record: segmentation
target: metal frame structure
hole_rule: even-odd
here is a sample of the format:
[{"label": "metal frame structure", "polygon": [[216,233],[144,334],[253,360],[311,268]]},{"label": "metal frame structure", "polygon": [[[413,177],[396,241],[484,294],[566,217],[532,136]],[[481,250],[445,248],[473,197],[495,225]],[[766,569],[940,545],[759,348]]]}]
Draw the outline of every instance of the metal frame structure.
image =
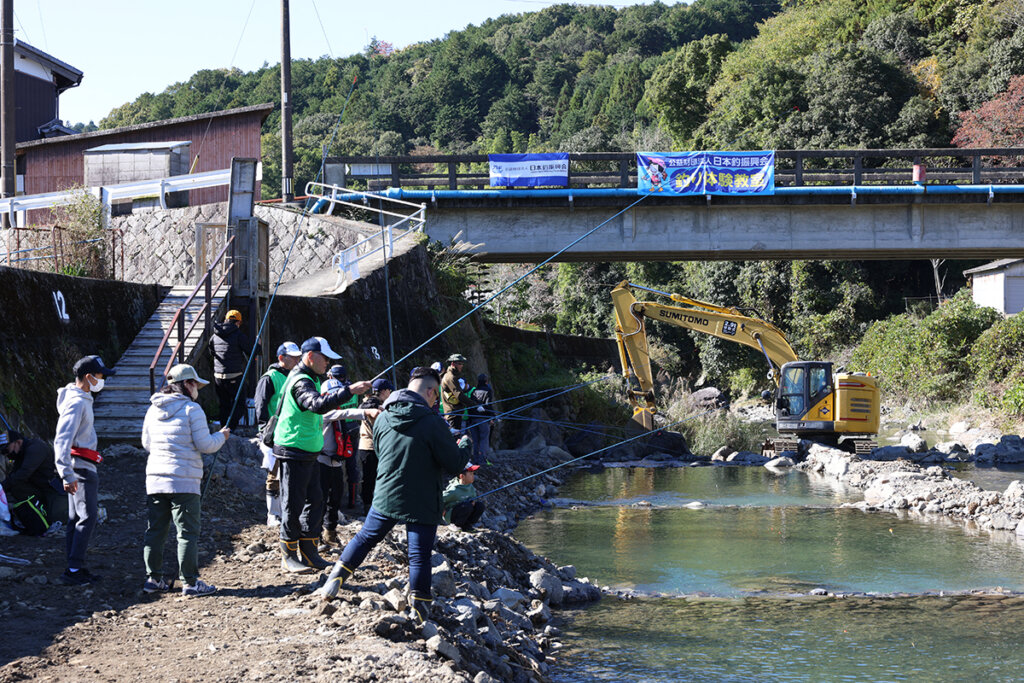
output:
[{"label": "metal frame structure", "polygon": [[[316,213],[325,209],[329,214],[337,206],[376,212],[381,222],[381,234],[364,238],[332,257],[332,267],[339,271],[336,289],[342,285],[354,266],[357,272],[359,262],[383,250],[385,261],[394,257],[394,243],[412,234],[422,231],[426,221],[426,203],[418,204],[373,193],[354,190],[341,186],[310,181],[306,186],[306,196],[316,200],[312,212]],[[384,209],[385,202],[390,202],[389,207],[412,209],[412,214]],[[366,246],[377,239],[381,244],[371,249]],[[386,217],[399,219],[389,224],[384,224]],[[396,234],[395,230],[404,225],[408,226]],[[371,201],[378,203],[377,209],[370,206]]]}]

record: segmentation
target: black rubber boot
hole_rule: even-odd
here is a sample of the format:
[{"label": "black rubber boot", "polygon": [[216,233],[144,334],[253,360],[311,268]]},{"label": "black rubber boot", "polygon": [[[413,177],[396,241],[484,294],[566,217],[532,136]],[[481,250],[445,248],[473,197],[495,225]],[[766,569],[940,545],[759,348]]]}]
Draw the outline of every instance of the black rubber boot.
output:
[{"label": "black rubber boot", "polygon": [[334,567],[321,591],[322,600],[328,601],[332,600],[337,596],[338,592],[345,582],[352,576],[354,572],[339,560],[335,563]]},{"label": "black rubber boot", "polygon": [[292,573],[309,573],[313,571],[313,568],[302,563],[299,558],[298,554],[299,550],[299,542],[281,540],[279,545],[282,555],[282,559],[281,566],[283,570]]},{"label": "black rubber boot", "polygon": [[424,622],[430,619],[430,609],[432,602],[432,598],[426,597],[421,597],[414,594],[410,596],[410,615],[417,626],[422,626]]},{"label": "black rubber boot", "polygon": [[299,548],[299,561],[306,566],[318,570],[322,570],[332,566],[332,563],[322,558],[318,552],[318,538],[303,538],[298,542]]}]

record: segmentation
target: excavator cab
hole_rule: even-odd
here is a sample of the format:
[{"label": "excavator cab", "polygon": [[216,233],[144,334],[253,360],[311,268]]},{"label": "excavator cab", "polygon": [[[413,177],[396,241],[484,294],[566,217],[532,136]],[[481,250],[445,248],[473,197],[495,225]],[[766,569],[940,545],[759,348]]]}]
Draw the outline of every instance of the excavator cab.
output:
[{"label": "excavator cab", "polygon": [[833,381],[832,362],[797,361],[784,364],[781,371],[781,376],[776,395],[776,415],[781,427],[782,422],[816,423],[795,425],[792,428],[804,431],[808,428],[813,429],[831,430],[832,426],[834,406],[832,399],[834,390]]}]

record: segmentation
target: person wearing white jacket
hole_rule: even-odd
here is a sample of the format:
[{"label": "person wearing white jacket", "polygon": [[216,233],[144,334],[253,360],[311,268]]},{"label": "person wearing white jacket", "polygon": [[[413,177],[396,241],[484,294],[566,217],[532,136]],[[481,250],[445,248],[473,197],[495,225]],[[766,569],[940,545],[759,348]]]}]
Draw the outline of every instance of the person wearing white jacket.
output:
[{"label": "person wearing white jacket", "polygon": [[204,595],[214,592],[216,588],[198,579],[198,542],[200,530],[201,503],[200,498],[203,469],[202,453],[214,453],[223,446],[231,430],[225,427],[216,433],[210,434],[205,413],[195,401],[199,390],[209,382],[199,378],[193,367],[184,363],[173,367],[167,376],[168,386],[151,397],[151,405],[145,417],[142,434],[142,445],[149,453],[146,468],[146,483],[148,526],[145,534],[144,557],[148,577],[143,587],[144,592],[151,593],[170,590],[174,583],[163,580],[163,547],[172,519],[177,531],[179,573],[183,596]]}]

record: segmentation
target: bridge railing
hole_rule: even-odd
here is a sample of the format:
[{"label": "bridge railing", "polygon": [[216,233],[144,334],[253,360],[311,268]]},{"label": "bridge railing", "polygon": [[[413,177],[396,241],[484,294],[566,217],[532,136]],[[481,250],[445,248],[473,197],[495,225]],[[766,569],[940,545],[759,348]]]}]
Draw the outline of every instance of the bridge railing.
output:
[{"label": "bridge railing", "polygon": [[[1024,182],[1024,148],[926,148],[918,149],[808,150],[776,150],[776,186],[843,185],[901,185],[914,183],[914,166],[926,168],[926,183],[987,185]],[[343,165],[343,170],[355,165],[361,166],[359,174],[342,174],[344,184],[363,179],[370,191],[393,187],[416,189],[482,189],[490,186],[486,154],[387,156],[360,156],[328,157],[327,164]],[[574,188],[597,187],[635,187],[637,182],[636,155],[631,152],[591,152],[569,154],[569,186]]]},{"label": "bridge railing", "polygon": [[381,233],[366,237],[332,256],[332,267],[338,270],[338,278],[334,289],[339,289],[346,280],[353,281],[359,277],[359,263],[381,251],[385,260],[393,258],[395,242],[422,230],[426,220],[426,205],[372,194],[340,186],[310,181],[306,187],[307,199],[317,198],[312,211],[317,214],[322,207],[331,213],[336,205],[359,211],[369,211],[376,214],[381,224]]}]

